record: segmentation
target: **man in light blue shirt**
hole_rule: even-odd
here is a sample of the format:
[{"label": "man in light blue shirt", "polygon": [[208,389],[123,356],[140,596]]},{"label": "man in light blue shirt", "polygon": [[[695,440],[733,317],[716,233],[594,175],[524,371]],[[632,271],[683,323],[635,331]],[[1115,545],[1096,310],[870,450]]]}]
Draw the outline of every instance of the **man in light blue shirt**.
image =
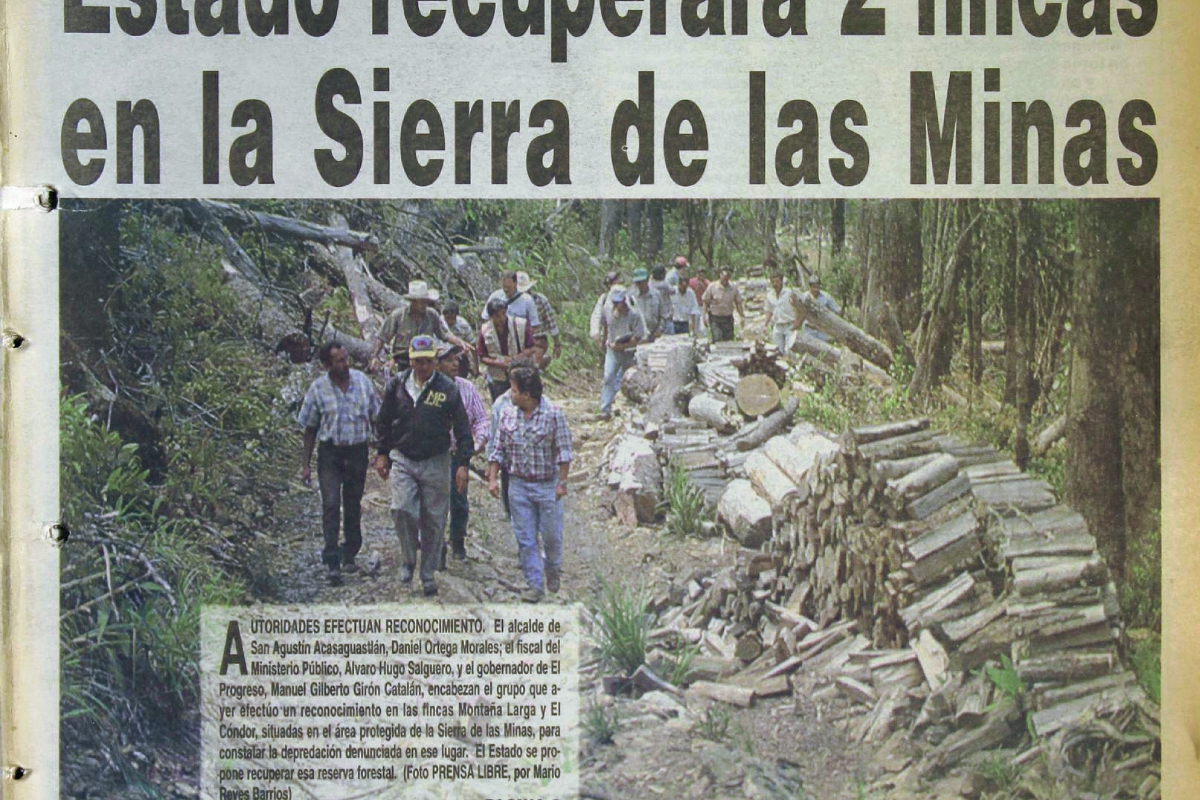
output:
[{"label": "man in light blue shirt", "polygon": [[[820,289],[820,278],[814,273],[808,278],[809,296],[818,305],[828,309],[834,313],[840,315],[840,305],[829,295]],[[825,342],[830,341],[830,337],[809,325],[806,320],[801,329],[801,333]]]}]

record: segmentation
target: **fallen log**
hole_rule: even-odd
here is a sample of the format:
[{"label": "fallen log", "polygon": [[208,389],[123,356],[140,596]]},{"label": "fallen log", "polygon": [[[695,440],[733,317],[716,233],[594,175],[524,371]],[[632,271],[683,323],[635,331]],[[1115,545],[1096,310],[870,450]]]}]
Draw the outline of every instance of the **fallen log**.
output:
[{"label": "fallen log", "polygon": [[250,210],[238,205],[212,200],[195,200],[212,214],[243,226],[258,227],[264,231],[289,238],[349,247],[359,252],[374,249],[379,245],[375,235],[350,230],[344,227],[332,227],[267,213]]},{"label": "fallen log", "polygon": [[808,293],[800,296],[805,313],[805,319],[811,326],[835,339],[857,354],[886,370],[891,366],[893,359],[891,350],[883,343],[816,302]]},{"label": "fallen log", "polygon": [[779,434],[789,426],[799,405],[798,398],[792,397],[785,402],[784,406],[760,420],[756,428],[750,434],[736,438],[735,447],[740,451],[746,451],[758,448],[771,438]]},{"label": "fallen log", "polygon": [[943,485],[959,474],[959,463],[953,455],[943,454],[928,463],[900,478],[890,481],[886,485],[886,493],[893,498],[894,504],[899,508],[903,507],[904,502],[924,495]]},{"label": "fallen log", "polygon": [[649,397],[646,418],[648,422],[661,424],[679,413],[679,402],[684,393],[685,387],[694,380],[696,356],[694,347],[690,344],[675,346],[668,352],[664,367]]},{"label": "fallen log", "polygon": [[749,418],[758,418],[770,413],[779,407],[780,401],[780,393],[779,388],[775,381],[766,374],[757,373],[748,375],[739,380],[734,391],[734,395],[738,408],[742,414]]},{"label": "fallen log", "polygon": [[739,479],[730,482],[718,503],[717,509],[718,517],[729,529],[732,535],[744,546],[750,548],[758,548],[770,538],[772,530],[772,515],[771,506],[755,492],[752,484],[747,480]]},{"label": "fallen log", "polygon": [[703,681],[696,681],[689,688],[687,693],[720,702],[745,708],[751,707],[756,693],[753,688]]},{"label": "fallen log", "polygon": [[930,420],[926,418],[916,418],[903,421],[851,428],[849,434],[850,440],[855,444],[860,445],[926,430],[930,427]]},{"label": "fallen log", "polygon": [[1054,444],[1065,436],[1067,425],[1067,418],[1065,413],[1055,418],[1047,427],[1037,434],[1032,444],[1031,454],[1036,457],[1044,456]]},{"label": "fallen log", "polygon": [[688,416],[701,421],[723,434],[731,433],[735,428],[735,423],[729,414],[726,398],[718,395],[704,393],[693,396],[690,400],[688,406]]},{"label": "fallen log", "polygon": [[766,498],[773,508],[781,513],[785,512],[790,501],[799,497],[800,491],[796,484],[762,451],[755,451],[750,453],[744,466],[749,477],[753,484]]}]

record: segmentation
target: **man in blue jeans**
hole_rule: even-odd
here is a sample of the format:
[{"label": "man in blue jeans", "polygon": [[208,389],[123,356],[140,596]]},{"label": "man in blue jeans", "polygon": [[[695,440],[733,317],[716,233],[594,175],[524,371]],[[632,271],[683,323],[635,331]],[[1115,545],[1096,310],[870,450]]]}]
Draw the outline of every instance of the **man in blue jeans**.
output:
[{"label": "man in blue jeans", "polygon": [[525,602],[539,602],[545,589],[555,594],[560,588],[562,556],[563,499],[566,495],[571,456],[571,438],[565,415],[554,403],[544,398],[540,374],[535,367],[517,367],[510,372],[510,391],[512,403],[500,412],[497,422],[497,432],[488,447],[488,486],[493,498],[500,495],[499,472],[502,467],[509,471],[509,502],[512,527],[519,549],[519,557],[527,588],[520,596]]},{"label": "man in blue jeans", "polygon": [[600,417],[605,420],[611,417],[613,403],[619,390],[624,373],[634,364],[636,347],[646,336],[647,327],[641,314],[630,307],[626,291],[622,286],[616,285],[610,290],[608,307],[603,311],[603,328],[605,351],[604,375],[601,392]]}]

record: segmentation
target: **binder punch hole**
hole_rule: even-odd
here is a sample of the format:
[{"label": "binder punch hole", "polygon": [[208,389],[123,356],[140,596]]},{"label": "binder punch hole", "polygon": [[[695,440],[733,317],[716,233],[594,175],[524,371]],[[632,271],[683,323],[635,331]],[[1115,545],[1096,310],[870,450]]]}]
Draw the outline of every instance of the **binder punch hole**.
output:
[{"label": "binder punch hole", "polygon": [[38,208],[48,213],[56,210],[58,206],[58,192],[53,186],[43,186],[36,189],[34,201]]},{"label": "binder punch hole", "polygon": [[15,331],[7,330],[3,334],[3,346],[9,349],[16,350],[21,349],[27,342],[26,338]]},{"label": "binder punch hole", "polygon": [[4,777],[9,780],[18,781],[26,777],[30,773],[27,769],[18,765],[16,766],[9,766],[4,768]]},{"label": "binder punch hole", "polygon": [[65,523],[59,522],[55,522],[46,526],[45,533],[45,538],[50,541],[53,546],[58,547],[66,543],[71,535],[71,531]]}]

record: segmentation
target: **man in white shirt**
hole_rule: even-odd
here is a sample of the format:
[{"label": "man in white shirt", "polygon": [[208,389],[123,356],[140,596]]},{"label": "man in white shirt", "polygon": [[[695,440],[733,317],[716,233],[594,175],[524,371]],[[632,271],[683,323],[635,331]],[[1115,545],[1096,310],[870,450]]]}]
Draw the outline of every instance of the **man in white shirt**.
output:
[{"label": "man in white shirt", "polygon": [[672,291],[672,330],[673,334],[699,333],[701,314],[699,302],[694,291],[690,286],[686,274],[686,261],[684,266],[678,268],[676,283]]},{"label": "man in white shirt", "polygon": [[771,287],[768,291],[766,306],[766,329],[771,341],[780,352],[788,352],[788,335],[799,328],[803,313],[800,301],[795,290],[784,286],[784,275],[780,272],[776,272],[771,275],[770,281]]}]

